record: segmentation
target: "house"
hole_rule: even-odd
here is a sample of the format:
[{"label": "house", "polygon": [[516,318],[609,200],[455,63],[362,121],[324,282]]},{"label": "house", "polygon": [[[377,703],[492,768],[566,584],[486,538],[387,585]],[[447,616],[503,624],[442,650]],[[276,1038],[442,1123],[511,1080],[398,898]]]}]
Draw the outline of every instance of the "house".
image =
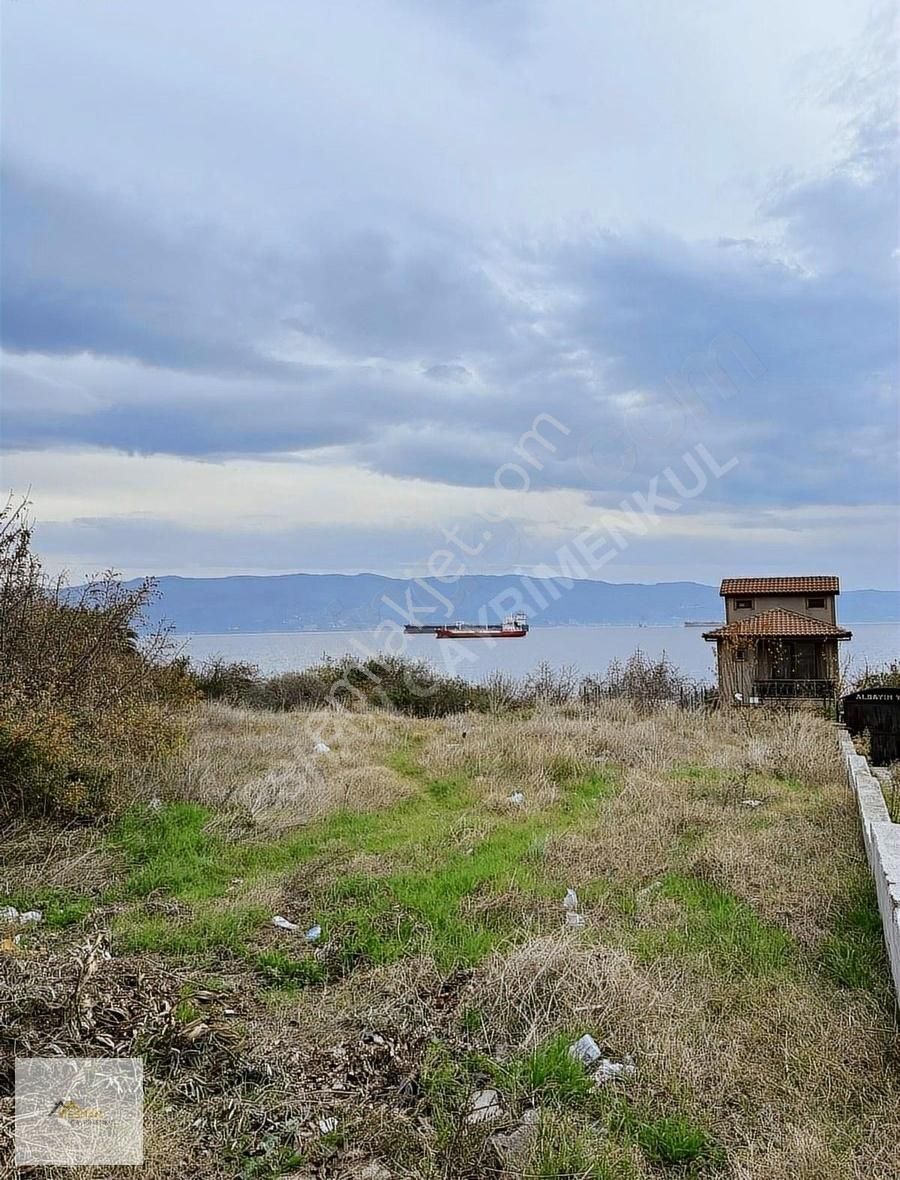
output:
[{"label": "house", "polygon": [[851,633],[836,624],[836,599],[840,591],[837,576],[726,578],[721,582],[720,593],[725,602],[725,625],[702,635],[705,640],[716,643],[720,696],[723,704],[821,703],[836,700],[839,675],[838,643],[851,638]]}]

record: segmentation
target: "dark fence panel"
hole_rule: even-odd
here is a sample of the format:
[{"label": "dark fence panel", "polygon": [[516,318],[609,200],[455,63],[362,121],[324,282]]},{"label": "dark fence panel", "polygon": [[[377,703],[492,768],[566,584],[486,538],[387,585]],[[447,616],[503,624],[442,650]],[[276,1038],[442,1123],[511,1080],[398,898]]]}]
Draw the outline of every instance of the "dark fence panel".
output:
[{"label": "dark fence panel", "polygon": [[842,699],[843,720],[851,734],[858,735],[868,730],[870,738],[870,761],[876,765],[885,765],[900,760],[900,689],[884,688],[870,688],[849,694]]}]

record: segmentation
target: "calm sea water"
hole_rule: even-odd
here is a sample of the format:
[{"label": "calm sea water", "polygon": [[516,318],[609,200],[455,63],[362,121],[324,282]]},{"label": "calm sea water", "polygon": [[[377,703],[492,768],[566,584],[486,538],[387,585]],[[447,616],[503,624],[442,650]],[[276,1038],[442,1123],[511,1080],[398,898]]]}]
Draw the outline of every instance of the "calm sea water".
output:
[{"label": "calm sea water", "polygon": [[[553,628],[533,627],[525,639],[454,641],[425,636],[405,636],[404,655],[426,661],[437,669],[477,681],[497,670],[519,677],[545,661],[554,667],[571,666],[581,675],[602,673],[613,658],[624,660],[638,648],[651,657],[664,652],[685,673],[696,679],[714,680],[714,646],[702,640],[702,628],[678,626],[575,626]],[[349,653],[364,656],[378,654],[382,636],[372,631],[282,632],[184,636],[184,652],[197,662],[213,656],[255,663],[267,674],[300,669],[318,661],[324,655],[341,656]],[[853,640],[841,644],[841,661],[856,669],[900,658],[900,623],[852,624]]]}]

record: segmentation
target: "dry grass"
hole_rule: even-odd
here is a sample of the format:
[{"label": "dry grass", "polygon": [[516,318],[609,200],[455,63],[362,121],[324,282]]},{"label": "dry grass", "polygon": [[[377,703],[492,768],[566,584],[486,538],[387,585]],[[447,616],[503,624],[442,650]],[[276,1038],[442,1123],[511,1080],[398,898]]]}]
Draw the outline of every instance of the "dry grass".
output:
[{"label": "dry grass", "polygon": [[[524,716],[468,715],[425,721],[383,715],[259,714],[219,707],[204,708],[180,775],[159,785],[165,798],[191,801],[192,834],[169,857],[151,814],[146,816],[147,880],[164,882],[145,897],[123,878],[144,829],[117,847],[115,830],[89,837],[102,855],[93,890],[121,881],[83,924],[28,936],[24,950],[37,977],[95,928],[112,925],[113,958],[101,967],[118,1009],[128,1007],[129,979],[175,979],[183,994],[210,993],[168,1024],[153,1054],[148,1176],[237,1176],[352,1177],[377,1161],[397,1178],[724,1176],[735,1179],[884,1180],[900,1175],[900,1040],[866,882],[854,808],[843,782],[830,723],[808,715],[645,713],[609,701],[600,708],[546,707]],[[638,1065],[634,1078],[589,1091],[554,1065],[554,1043],[587,1030],[617,1059],[628,1053]],[[530,1104],[542,1110],[539,1129],[513,1160],[464,1120],[471,1092],[488,1084],[502,1091],[507,1132]],[[23,838],[4,870],[17,896],[34,887],[48,852],[46,835]],[[86,867],[84,842],[71,833],[56,838],[51,888],[72,888]],[[323,922],[323,946],[313,951],[269,925],[273,913]],[[19,1043],[38,1047],[54,1032],[53,1015],[17,1015]],[[559,898],[568,884],[580,891],[585,929],[564,930]],[[186,1055],[177,1037],[198,1006],[210,1032]],[[88,1033],[69,1032],[71,1046],[97,1052]],[[338,1118],[340,1134],[322,1136],[321,1118]]]},{"label": "dry grass", "polygon": [[[165,797],[187,799],[249,817],[258,827],[283,829],[310,822],[342,807],[381,808],[397,801],[409,789],[402,779],[381,764],[385,751],[393,748],[411,728],[411,722],[381,713],[331,715],[324,712],[267,713],[209,703],[198,710],[187,748],[180,760],[170,763],[155,785]],[[314,752],[317,742],[333,745],[327,764]]]}]

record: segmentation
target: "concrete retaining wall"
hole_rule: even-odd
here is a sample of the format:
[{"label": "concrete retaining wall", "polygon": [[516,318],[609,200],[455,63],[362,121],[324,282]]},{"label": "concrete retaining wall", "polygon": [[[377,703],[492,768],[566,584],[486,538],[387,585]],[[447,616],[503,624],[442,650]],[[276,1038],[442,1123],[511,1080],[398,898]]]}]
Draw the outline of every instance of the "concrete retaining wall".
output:
[{"label": "concrete retaining wall", "polygon": [[849,736],[843,729],[840,734],[840,743],[850,786],[855,793],[858,805],[866,854],[875,883],[878,902],[896,995],[900,1004],[900,825],[891,821],[880,783],[871,772],[866,759],[857,754]]}]

